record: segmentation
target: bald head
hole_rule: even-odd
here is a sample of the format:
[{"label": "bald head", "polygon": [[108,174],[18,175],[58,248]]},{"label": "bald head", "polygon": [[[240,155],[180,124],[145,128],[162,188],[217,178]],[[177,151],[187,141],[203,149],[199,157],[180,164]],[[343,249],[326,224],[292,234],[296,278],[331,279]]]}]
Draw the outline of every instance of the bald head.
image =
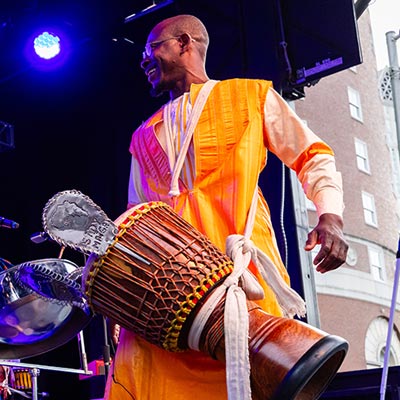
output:
[{"label": "bald head", "polygon": [[186,33],[190,35],[195,41],[194,43],[198,50],[203,60],[205,59],[209,42],[209,36],[206,28],[202,22],[197,17],[190,15],[178,15],[173,17],[165,19],[159,23],[152,29],[152,33],[157,32],[163,32],[163,35],[173,37],[177,37]]},{"label": "bald head", "polygon": [[157,96],[168,91],[171,99],[173,99],[189,91],[192,84],[200,84],[209,80],[205,69],[207,48],[209,43],[209,37],[206,29],[202,22],[197,18],[191,15],[179,15],[164,20],[158,23],[151,31],[148,37],[141,63],[141,66],[152,86],[152,95]]}]

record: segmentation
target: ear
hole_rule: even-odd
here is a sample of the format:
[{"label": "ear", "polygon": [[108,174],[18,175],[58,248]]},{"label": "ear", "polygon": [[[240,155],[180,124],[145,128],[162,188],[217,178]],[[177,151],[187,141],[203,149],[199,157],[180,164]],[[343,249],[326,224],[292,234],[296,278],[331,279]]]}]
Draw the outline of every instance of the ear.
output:
[{"label": "ear", "polygon": [[192,41],[192,40],[189,34],[185,33],[184,33],[180,35],[179,39],[182,51],[183,52],[187,51],[188,48]]}]

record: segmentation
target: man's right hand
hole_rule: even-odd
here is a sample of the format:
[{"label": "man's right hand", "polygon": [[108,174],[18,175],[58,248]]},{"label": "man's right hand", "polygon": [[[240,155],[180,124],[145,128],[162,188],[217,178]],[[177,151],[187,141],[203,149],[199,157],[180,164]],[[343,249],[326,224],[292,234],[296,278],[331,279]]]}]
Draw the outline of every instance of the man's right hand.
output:
[{"label": "man's right hand", "polygon": [[109,320],[110,331],[112,340],[115,346],[117,346],[119,342],[120,334],[120,329],[121,329],[120,325],[116,323],[111,320]]}]

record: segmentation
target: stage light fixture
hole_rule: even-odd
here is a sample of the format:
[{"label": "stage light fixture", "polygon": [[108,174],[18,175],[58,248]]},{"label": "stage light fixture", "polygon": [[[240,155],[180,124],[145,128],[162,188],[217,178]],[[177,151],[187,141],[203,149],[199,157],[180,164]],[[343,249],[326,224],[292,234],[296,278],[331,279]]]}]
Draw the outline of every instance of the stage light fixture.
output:
[{"label": "stage light fixture", "polygon": [[71,53],[71,45],[69,35],[66,34],[62,28],[53,24],[50,26],[47,24],[34,30],[25,41],[24,52],[25,57],[33,69],[44,71],[42,72],[56,70],[65,65],[69,58]]},{"label": "stage light fixture", "polygon": [[51,59],[55,57],[59,54],[61,50],[60,41],[59,37],[51,33],[47,32],[43,32],[34,39],[34,49],[37,55],[42,58],[47,60]]}]

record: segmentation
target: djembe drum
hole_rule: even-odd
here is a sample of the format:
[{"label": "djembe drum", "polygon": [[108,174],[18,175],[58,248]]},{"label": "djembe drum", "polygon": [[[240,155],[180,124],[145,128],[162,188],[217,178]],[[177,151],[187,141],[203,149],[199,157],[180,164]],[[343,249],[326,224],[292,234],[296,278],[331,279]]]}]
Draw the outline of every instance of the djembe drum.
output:
[{"label": "djembe drum", "polygon": [[[101,256],[92,253],[84,269],[83,287],[86,298],[93,311],[111,318],[123,327],[134,332],[150,342],[170,351],[183,351],[190,348],[188,338],[192,322],[208,297],[232,272],[233,266],[231,259],[217,248],[203,235],[195,229],[165,204],[160,202],[152,202],[142,204],[122,214],[115,223],[118,227],[118,232],[113,242]],[[277,317],[267,314],[252,302],[248,300],[249,324],[249,348],[251,375],[252,396],[254,400],[276,399],[317,399],[337,372],[347,352],[348,344],[342,338],[325,333],[297,320]],[[225,361],[224,316],[224,297],[215,308],[200,335],[199,344],[200,350],[221,361]]]}]

